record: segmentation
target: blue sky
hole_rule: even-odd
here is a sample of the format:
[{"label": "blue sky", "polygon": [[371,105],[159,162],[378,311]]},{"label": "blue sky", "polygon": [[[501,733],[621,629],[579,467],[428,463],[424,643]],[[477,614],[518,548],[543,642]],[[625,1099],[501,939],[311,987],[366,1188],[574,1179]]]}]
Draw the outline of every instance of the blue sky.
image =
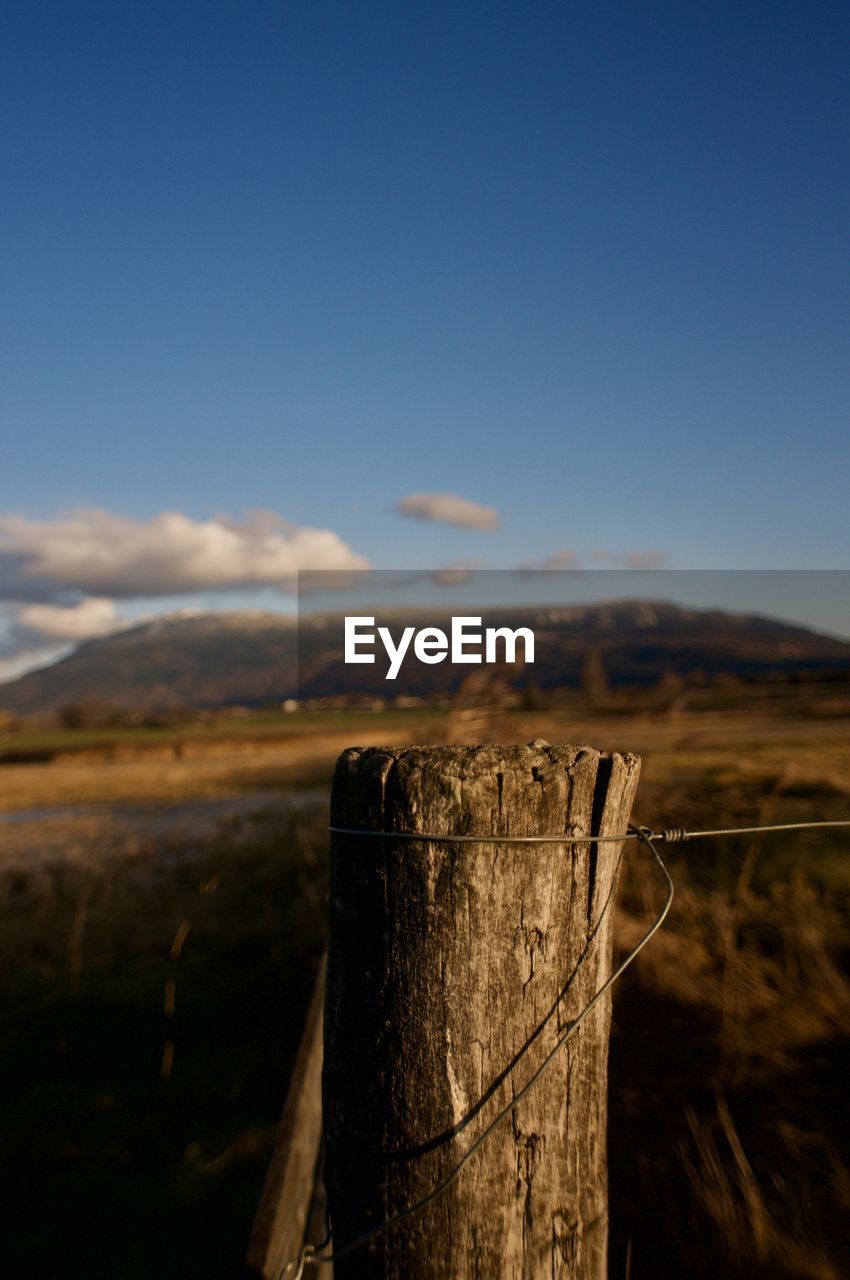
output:
[{"label": "blue sky", "polygon": [[[9,2],[0,19],[0,117],[2,273],[0,560],[7,559],[6,653],[24,653],[39,630],[34,608],[76,608],[90,598],[113,602],[116,616],[198,600],[246,603],[277,593],[257,569],[168,580],[140,571],[139,543],[168,541],[151,519],[176,512],[200,530],[260,508],[300,529],[329,531],[341,553],[380,566],[541,563],[566,551],[594,566],[656,552],[670,568],[850,568],[848,385],[849,10],[841,3],[418,3],[49,3]],[[70,513],[94,509],[115,522],[97,525],[124,583],[95,582],[88,559],[56,568]],[[395,505],[409,495],[447,492],[496,510],[497,528],[405,517]],[[130,541],[138,553],[123,561],[114,548]]]}]

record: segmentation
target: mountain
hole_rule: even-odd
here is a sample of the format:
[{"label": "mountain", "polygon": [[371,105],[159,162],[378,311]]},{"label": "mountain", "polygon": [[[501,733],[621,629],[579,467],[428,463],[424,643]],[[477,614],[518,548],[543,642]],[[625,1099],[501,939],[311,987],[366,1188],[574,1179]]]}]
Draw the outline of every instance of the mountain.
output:
[{"label": "mountain", "polygon": [[[238,704],[259,705],[292,696],[313,697],[348,693],[393,695],[446,693],[460,682],[457,668],[406,661],[399,681],[385,681],[385,664],[346,666],[342,661],[342,629],[339,615],[309,616],[298,629],[295,618],[269,613],[233,613],[164,617],[82,645],[64,660],[0,686],[0,709],[23,714],[52,712],[67,704],[96,700],[127,708],[213,707]],[[483,626],[533,627],[536,639],[535,666],[513,668],[508,675],[516,684],[533,683],[543,688],[580,683],[590,654],[611,685],[649,685],[668,673],[688,678],[726,674],[749,678],[777,676],[850,676],[850,643],[766,617],[689,609],[665,602],[617,601],[598,604],[469,610],[484,617]],[[396,635],[403,625],[450,627],[446,610],[396,610],[379,617]]]},{"label": "mountain", "polygon": [[[535,665],[510,671],[511,682],[547,688],[579,685],[586,676],[589,655],[611,686],[654,684],[669,673],[687,679],[731,675],[746,678],[829,675],[850,677],[850,643],[824,636],[805,628],[755,615],[738,615],[719,610],[696,610],[665,602],[626,600],[580,605],[529,606],[493,609],[456,605],[453,613],[482,615],[482,626],[531,627],[535,636]],[[430,667],[408,660],[394,686],[383,678],[387,666],[347,666],[342,663],[343,640],[341,619],[333,614],[301,621],[298,661],[301,697],[357,692],[426,695],[455,689],[464,676],[481,668],[452,668],[446,663]],[[382,610],[379,622],[387,623],[396,641],[403,625],[434,626],[450,630],[447,610]]]},{"label": "mountain", "polygon": [[65,659],[0,686],[0,709],[25,714],[52,712],[67,704],[98,700],[123,708],[153,708],[212,707],[236,704],[257,705],[292,694],[295,684],[296,618],[276,614],[249,611],[188,616],[177,615],[158,618],[106,637],[85,642]]}]

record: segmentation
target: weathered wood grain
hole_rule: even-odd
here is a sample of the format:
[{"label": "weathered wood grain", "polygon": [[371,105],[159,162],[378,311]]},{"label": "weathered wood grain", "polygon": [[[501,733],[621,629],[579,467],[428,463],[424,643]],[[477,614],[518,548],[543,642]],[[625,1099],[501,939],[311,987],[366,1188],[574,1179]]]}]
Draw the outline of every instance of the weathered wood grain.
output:
[{"label": "weathered wood grain", "polygon": [[321,1072],[322,1066],[322,1015],[325,979],[325,960],[319,968],[280,1123],[273,1153],[253,1227],[246,1259],[247,1268],[265,1280],[278,1280],[282,1269],[301,1249],[314,1192],[314,1182],[322,1138]]},{"label": "weathered wood grain", "polygon": [[[334,836],[331,854],[330,946],[325,1013],[325,1172],[337,1250],[366,1228],[423,1197],[449,1172],[483,1128],[523,1085],[570,1021],[610,974],[613,900],[622,845],[512,845],[400,841]],[[603,1000],[524,1099],[440,1199],[335,1265],[337,1279],[431,1280],[435,1278],[603,1280],[607,1273],[606,1088],[610,1001]],[[632,755],[606,756],[587,746],[356,748],[342,754],[335,770],[332,823],[354,828],[490,835],[614,834],[625,831],[641,763]]]}]

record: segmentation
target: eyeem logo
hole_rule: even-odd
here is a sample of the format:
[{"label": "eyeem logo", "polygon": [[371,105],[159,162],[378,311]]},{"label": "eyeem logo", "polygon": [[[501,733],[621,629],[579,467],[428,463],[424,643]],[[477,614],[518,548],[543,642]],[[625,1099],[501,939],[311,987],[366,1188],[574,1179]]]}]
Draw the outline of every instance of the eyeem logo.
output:
[{"label": "eyeem logo", "polygon": [[[428,626],[418,630],[412,626],[404,627],[397,644],[388,627],[379,626],[375,632],[375,617],[346,616],[344,622],[344,663],[349,664],[373,664],[376,660],[375,652],[363,652],[374,648],[379,638],[389,659],[388,680],[396,679],[412,643],[413,654],[418,661],[431,665],[439,663],[450,657],[451,664],[512,663],[516,661],[517,641],[523,639],[525,663],[534,663],[534,633],[530,628],[521,627],[514,630],[506,627],[481,629],[482,618],[466,616],[451,618],[451,638],[440,628]],[[499,646],[503,656],[499,657]]]}]

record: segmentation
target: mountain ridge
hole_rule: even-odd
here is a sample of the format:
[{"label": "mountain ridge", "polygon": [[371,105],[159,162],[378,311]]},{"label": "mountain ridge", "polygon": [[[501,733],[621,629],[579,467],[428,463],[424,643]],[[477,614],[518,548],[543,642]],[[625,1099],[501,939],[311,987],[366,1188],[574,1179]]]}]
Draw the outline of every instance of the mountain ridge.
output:
[{"label": "mountain ridge", "polygon": [[[299,656],[302,696],[355,693],[444,693],[459,682],[458,673],[447,666],[405,668],[405,679],[389,685],[379,665],[347,667],[341,661],[341,614],[306,615],[299,630],[296,616],[255,610],[160,616],[82,643],[70,655],[0,686],[0,709],[19,714],[53,713],[64,705],[93,699],[122,707],[158,709],[262,704],[296,696]],[[538,639],[535,666],[511,671],[517,683],[578,684],[588,651],[597,652],[612,684],[648,684],[671,672],[681,676],[732,674],[750,678],[797,673],[850,673],[850,642],[761,615],[694,609],[667,601],[613,600],[593,603],[498,607],[470,606],[487,621],[532,626]],[[444,622],[452,615],[446,608],[381,607],[379,614],[388,621],[419,620],[420,624]]]}]

